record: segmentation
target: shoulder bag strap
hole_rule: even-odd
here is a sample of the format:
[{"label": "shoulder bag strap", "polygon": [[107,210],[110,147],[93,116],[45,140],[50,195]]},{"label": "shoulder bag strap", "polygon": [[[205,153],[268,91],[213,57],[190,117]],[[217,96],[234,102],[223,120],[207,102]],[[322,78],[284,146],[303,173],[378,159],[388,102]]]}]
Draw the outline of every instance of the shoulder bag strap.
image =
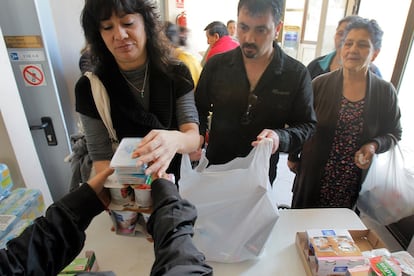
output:
[{"label": "shoulder bag strap", "polygon": [[106,89],[100,80],[96,75],[91,72],[85,72],[85,76],[90,80],[91,88],[96,107],[101,118],[108,131],[110,138],[112,142],[118,142],[117,135],[112,123],[110,107],[110,101]]}]

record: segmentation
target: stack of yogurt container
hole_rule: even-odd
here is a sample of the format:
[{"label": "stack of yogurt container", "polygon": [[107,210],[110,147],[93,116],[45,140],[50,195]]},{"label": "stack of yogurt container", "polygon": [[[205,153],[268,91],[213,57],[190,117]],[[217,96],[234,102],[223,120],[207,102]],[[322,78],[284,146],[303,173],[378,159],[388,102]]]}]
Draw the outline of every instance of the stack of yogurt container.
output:
[{"label": "stack of yogurt container", "polygon": [[151,178],[145,174],[146,165],[136,167],[137,158],[131,158],[134,151],[142,139],[140,138],[124,138],[121,141],[111,161],[110,165],[115,171],[113,175],[114,181],[107,181],[105,187],[109,188],[111,195],[111,202],[108,207],[111,211],[111,216],[114,222],[115,230],[117,234],[126,235],[134,235],[138,232],[141,232],[148,236],[145,225],[148,217],[145,213],[149,212],[152,205],[151,190]]}]

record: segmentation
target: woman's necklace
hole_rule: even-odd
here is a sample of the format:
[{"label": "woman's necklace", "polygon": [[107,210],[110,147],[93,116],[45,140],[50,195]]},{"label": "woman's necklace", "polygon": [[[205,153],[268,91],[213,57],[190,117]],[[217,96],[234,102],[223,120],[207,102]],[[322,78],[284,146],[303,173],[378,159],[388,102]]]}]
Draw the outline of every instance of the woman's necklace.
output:
[{"label": "woman's necklace", "polygon": [[121,73],[124,78],[129,85],[129,86],[133,88],[139,93],[140,93],[141,98],[144,98],[144,93],[147,79],[148,71],[148,61],[145,66],[145,71],[143,83],[142,88],[140,89],[133,84],[127,77],[124,72],[121,71]]}]

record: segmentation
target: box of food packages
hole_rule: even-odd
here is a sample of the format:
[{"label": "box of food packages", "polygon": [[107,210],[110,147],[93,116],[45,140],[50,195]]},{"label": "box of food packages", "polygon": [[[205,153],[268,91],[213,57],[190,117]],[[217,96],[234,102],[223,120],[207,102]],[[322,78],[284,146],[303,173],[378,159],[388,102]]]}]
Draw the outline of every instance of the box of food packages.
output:
[{"label": "box of food packages", "polygon": [[11,195],[17,194],[16,199],[11,202],[2,210],[2,214],[10,215],[14,215],[20,219],[29,219],[33,220],[38,217],[44,214],[45,207],[43,197],[41,192],[37,189],[18,188],[18,189],[12,191]]},{"label": "box of food packages", "polygon": [[[376,248],[387,248],[376,233],[371,230],[327,230],[323,231],[319,230],[310,230],[306,232],[298,232],[296,235],[296,246],[303,262],[305,270],[308,276],[345,275],[348,269],[365,264],[365,258],[362,254],[363,251],[367,251]],[[310,239],[308,235],[311,235]]]},{"label": "box of food packages", "polygon": [[14,225],[17,223],[18,219],[13,215],[1,215],[0,213],[0,244],[2,244],[3,238],[12,230]]},{"label": "box of food packages", "polygon": [[[15,238],[21,234],[25,229],[33,223],[33,220],[27,219],[23,219],[21,220],[16,220],[16,223],[11,223],[12,227],[10,229],[4,237],[0,239],[0,248],[5,248],[7,244],[7,242],[14,238]],[[1,217],[7,216],[5,215],[0,215],[0,220],[1,222]],[[14,216],[9,216],[12,217],[17,218]]]},{"label": "box of food packages", "polygon": [[0,163],[0,201],[5,198],[9,195],[11,190],[13,186],[12,178],[11,177],[10,172],[7,165],[2,163]]},{"label": "box of food packages", "polygon": [[0,228],[0,245],[5,243],[4,239],[17,223],[21,220],[33,220],[38,217],[44,214],[45,207],[43,197],[40,190],[34,189],[20,188],[11,191],[10,195],[3,199],[0,203],[0,217],[3,222]]},{"label": "box of food packages", "polygon": [[391,256],[399,266],[401,268],[403,276],[413,276],[414,274],[414,258],[409,252],[405,251],[397,251],[399,252],[395,252],[391,253]]},{"label": "box of food packages", "polygon": [[115,176],[119,183],[124,184],[142,184],[146,182],[147,177],[145,174],[146,164],[138,167],[136,166],[137,158],[132,158],[132,155],[138,144],[141,142],[142,138],[127,137],[122,139],[113,156],[110,163],[110,167],[114,168],[115,172]]}]

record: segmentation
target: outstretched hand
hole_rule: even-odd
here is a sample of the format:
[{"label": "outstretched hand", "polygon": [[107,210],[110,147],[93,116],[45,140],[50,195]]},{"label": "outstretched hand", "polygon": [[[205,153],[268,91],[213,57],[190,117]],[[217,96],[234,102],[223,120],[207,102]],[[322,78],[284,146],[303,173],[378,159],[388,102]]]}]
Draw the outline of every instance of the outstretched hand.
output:
[{"label": "outstretched hand", "polygon": [[93,189],[106,208],[110,203],[110,195],[108,189],[104,188],[104,184],[107,179],[114,171],[114,169],[108,167],[102,171],[97,174],[92,178],[88,181],[89,186]]}]

